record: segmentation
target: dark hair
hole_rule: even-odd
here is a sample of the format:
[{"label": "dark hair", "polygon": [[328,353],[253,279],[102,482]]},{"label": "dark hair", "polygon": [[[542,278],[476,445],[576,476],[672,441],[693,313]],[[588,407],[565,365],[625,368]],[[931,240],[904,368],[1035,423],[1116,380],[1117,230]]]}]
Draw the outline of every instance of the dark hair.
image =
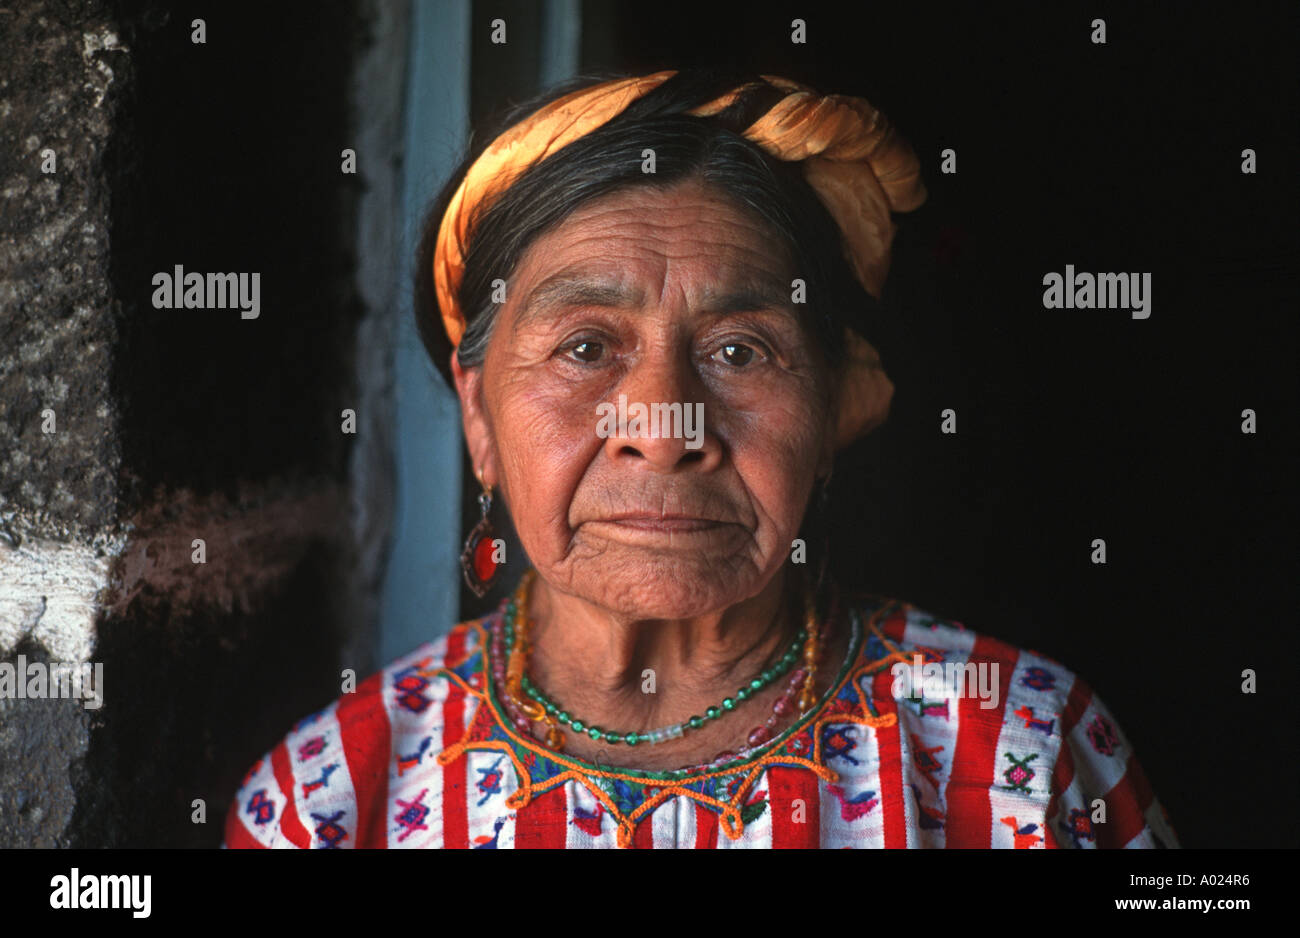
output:
[{"label": "dark hair", "polygon": [[[470,220],[472,233],[458,298],[468,323],[457,354],[463,367],[480,364],[498,307],[491,299],[491,281],[510,278],[531,242],[587,201],[630,186],[668,186],[689,178],[700,178],[764,221],[785,249],[807,288],[806,320],[828,364],[838,368],[844,352],[843,330],[848,325],[870,341],[878,302],[857,281],[845,257],[840,230],[795,163],[777,160],[740,134],[784,95],[764,83],[712,118],[692,117],[686,112],[757,76],[722,70],[696,69],[681,71],[627,108],[622,114],[526,170],[494,204]],[[565,94],[625,74],[603,72],[572,79],[506,111],[491,132],[473,141],[469,152],[443,188],[426,217],[417,259],[415,311],[420,336],[434,363],[450,386],[449,359],[452,347],[443,327],[432,274],[433,251],[444,210],[472,163],[499,133]],[[643,173],[641,168],[645,148],[655,150],[656,173]]]}]

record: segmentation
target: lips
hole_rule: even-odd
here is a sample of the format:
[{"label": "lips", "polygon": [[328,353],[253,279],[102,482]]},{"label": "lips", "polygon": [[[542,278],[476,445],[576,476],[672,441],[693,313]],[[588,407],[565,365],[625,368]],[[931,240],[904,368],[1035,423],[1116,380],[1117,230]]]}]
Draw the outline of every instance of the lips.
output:
[{"label": "lips", "polygon": [[617,537],[688,535],[733,528],[748,528],[735,501],[721,486],[699,485],[682,485],[669,489],[654,483],[659,480],[645,480],[645,484],[621,484],[597,485],[594,490],[581,492],[569,515],[569,523],[574,530],[588,526]]},{"label": "lips", "polygon": [[603,522],[646,531],[677,532],[689,532],[709,530],[727,523],[721,520],[678,514],[637,513],[624,513],[619,515],[591,520],[598,522]]}]

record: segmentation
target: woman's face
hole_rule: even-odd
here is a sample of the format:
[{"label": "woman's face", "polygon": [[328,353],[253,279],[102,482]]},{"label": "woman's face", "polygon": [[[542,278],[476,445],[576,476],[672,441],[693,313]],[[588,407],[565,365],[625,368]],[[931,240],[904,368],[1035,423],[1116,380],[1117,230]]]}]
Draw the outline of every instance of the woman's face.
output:
[{"label": "woman's face", "polygon": [[[826,369],[792,302],[791,280],[798,276],[776,240],[758,220],[698,181],[683,182],[671,188],[633,188],[586,203],[552,231],[534,240],[508,284],[482,367],[462,371],[452,355],[474,465],[483,469],[486,481],[499,485],[528,557],[551,586],[620,614],[637,618],[678,618],[706,614],[757,594],[789,556],[816,477],[830,470],[833,418]],[[637,405],[679,404],[684,419],[676,427],[655,420],[636,425]],[[685,422],[702,404],[702,428]],[[649,436],[652,421],[665,435]]]}]

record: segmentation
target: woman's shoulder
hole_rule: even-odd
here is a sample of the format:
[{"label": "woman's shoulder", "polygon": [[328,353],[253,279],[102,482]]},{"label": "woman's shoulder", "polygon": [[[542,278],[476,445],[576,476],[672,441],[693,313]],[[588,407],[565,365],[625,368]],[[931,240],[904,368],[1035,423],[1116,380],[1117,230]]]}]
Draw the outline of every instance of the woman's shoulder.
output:
[{"label": "woman's shoulder", "polygon": [[932,683],[941,676],[951,686],[955,677],[963,677],[963,688],[979,689],[976,683],[982,679],[1006,692],[1017,686],[1034,692],[1043,701],[1066,707],[1072,698],[1095,697],[1090,686],[1065,664],[1043,652],[1004,640],[987,631],[972,629],[959,620],[935,613],[908,601],[884,595],[863,593],[847,596],[848,603],[865,630],[861,656],[878,662],[886,658],[892,675],[919,679],[928,675]]},{"label": "woman's shoulder", "polygon": [[897,704],[922,714],[963,710],[971,719],[994,720],[1043,741],[1047,750],[1054,752],[1060,742],[1083,736],[1094,754],[1110,756],[1129,746],[1113,715],[1088,681],[1061,661],[1034,648],[1021,646],[904,600],[875,594],[854,596],[850,604],[863,624],[864,633],[860,661],[886,667],[890,676],[889,689]]},{"label": "woman's shoulder", "polygon": [[482,682],[481,655],[485,639],[484,620],[469,620],[384,666],[354,686],[345,679],[343,693],[327,706],[302,718],[247,771],[226,814],[224,847],[260,847],[364,846],[385,841],[383,811],[367,816],[376,792],[384,792],[390,776],[400,776],[434,758],[444,745],[447,731],[459,739],[471,710],[466,700]]},{"label": "woman's shoulder", "polygon": [[877,702],[896,713],[903,744],[934,755],[926,763],[938,766],[960,754],[969,765],[983,766],[991,791],[1045,799],[1044,812],[1062,846],[1177,846],[1177,837],[1151,787],[1129,739],[1117,719],[1087,681],[1059,661],[1039,651],[1013,644],[903,600],[865,593],[850,602],[865,630],[857,667],[877,674],[874,686]]}]

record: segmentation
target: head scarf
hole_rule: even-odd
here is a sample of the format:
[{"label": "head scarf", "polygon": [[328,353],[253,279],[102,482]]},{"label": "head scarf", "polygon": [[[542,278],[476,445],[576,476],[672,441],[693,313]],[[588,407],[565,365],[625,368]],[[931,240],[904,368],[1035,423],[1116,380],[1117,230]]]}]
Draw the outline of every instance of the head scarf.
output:
[{"label": "head scarf", "polygon": [[[787,94],[743,132],[743,136],[779,160],[800,162],[804,176],[840,228],[848,260],[857,279],[870,294],[879,298],[890,263],[890,247],[896,228],[889,213],[918,208],[927,198],[916,154],[881,113],[861,97],[822,95],[797,82],[764,74],[763,81]],[[645,76],[608,81],[564,95],[504,132],[478,157],[451,198],[440,225],[433,260],[435,286],[444,326],[453,346],[458,346],[467,323],[457,300],[475,212],[487,208],[530,167],[621,114],[630,105],[677,73],[670,69]],[[875,349],[858,334],[846,329],[847,367],[839,404],[836,443],[842,447],[886,419],[894,389]],[[701,117],[714,116],[761,82],[748,82],[687,113]]]}]

